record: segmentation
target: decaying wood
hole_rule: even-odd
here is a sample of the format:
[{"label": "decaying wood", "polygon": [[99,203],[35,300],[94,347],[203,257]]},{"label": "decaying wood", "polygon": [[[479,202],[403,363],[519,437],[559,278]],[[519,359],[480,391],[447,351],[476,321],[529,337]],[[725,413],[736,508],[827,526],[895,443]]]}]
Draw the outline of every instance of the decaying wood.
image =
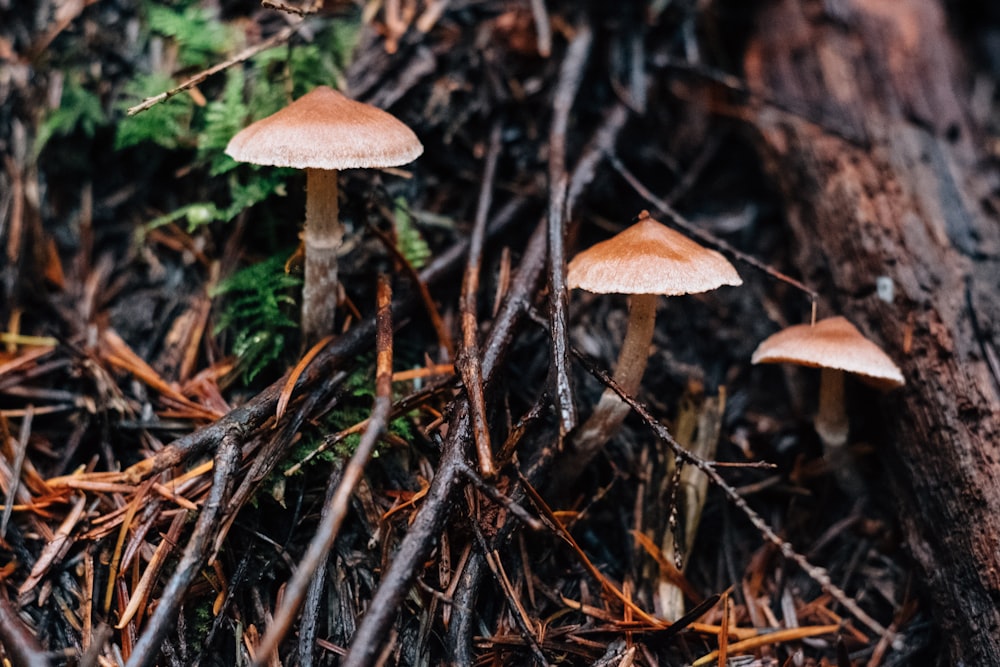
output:
[{"label": "decaying wood", "polygon": [[[826,309],[841,312],[885,346],[904,369],[908,387],[885,400],[885,421],[891,436],[878,449],[896,494],[899,513],[913,555],[925,571],[935,614],[949,642],[954,664],[1000,664],[1000,529],[995,518],[1000,515],[1000,374],[996,350],[1000,328],[1000,231],[996,216],[996,172],[988,169],[982,139],[968,109],[968,62],[951,38],[941,3],[929,0],[826,3],[773,2],[760,14],[758,28],[744,59],[753,94],[778,104],[753,103],[750,121],[759,133],[761,151],[786,200],[788,222],[797,243],[796,261],[806,280],[830,297]],[[879,279],[895,293],[875,290]]]}]

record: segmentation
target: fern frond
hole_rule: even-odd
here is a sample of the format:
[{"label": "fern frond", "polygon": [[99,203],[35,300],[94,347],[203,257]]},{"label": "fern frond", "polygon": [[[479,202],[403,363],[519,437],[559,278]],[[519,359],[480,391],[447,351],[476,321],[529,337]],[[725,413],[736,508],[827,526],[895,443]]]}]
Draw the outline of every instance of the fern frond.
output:
[{"label": "fern frond", "polygon": [[[229,183],[230,192],[232,200],[224,215],[224,220],[231,220],[244,210],[274,195],[284,196],[286,190],[285,186],[287,179],[297,170],[286,168],[269,168],[264,170],[253,169],[247,172],[249,176],[232,176]],[[246,178],[245,182],[240,178]]]},{"label": "fern frond", "polygon": [[209,161],[209,175],[214,176],[227,172],[236,167],[238,163],[223,152],[231,138],[244,127],[250,114],[247,106],[243,100],[243,91],[246,79],[241,68],[230,68],[227,72],[226,84],[221,98],[206,105],[203,119],[204,125],[198,135],[198,146],[199,158]]},{"label": "fern frond", "polygon": [[280,358],[298,325],[290,314],[296,305],[290,291],[301,286],[301,279],[284,272],[285,256],[277,255],[262,262],[240,270],[219,284],[210,294],[214,297],[227,297],[214,331],[216,335],[226,330],[233,330],[232,349],[245,382],[249,383],[270,364]]},{"label": "fern frond", "polygon": [[[188,95],[177,95],[141,114],[123,118],[118,126],[115,143],[115,149],[122,149],[149,141],[168,149],[179,148],[188,137],[188,130],[193,110],[193,104]],[[173,87],[173,82],[169,76],[159,73],[138,76],[125,86],[126,100],[122,105],[123,108],[148,97],[156,95]]]},{"label": "fern frond", "polygon": [[196,5],[174,8],[160,4],[147,3],[147,9],[150,29],[154,32],[172,38],[178,45],[178,57],[182,65],[192,67],[205,67],[214,59],[223,55],[230,50],[234,42],[234,30],[220,21],[209,11]]},{"label": "fern frond", "polygon": [[54,136],[65,136],[78,129],[91,138],[99,126],[106,124],[108,120],[97,94],[85,88],[81,80],[83,74],[71,73],[65,80],[59,108],[49,113],[41,124],[36,137],[35,146],[36,155],[41,153],[48,141]]},{"label": "fern frond", "polygon": [[397,197],[394,203],[394,215],[398,248],[400,252],[414,268],[422,268],[431,256],[431,250],[427,243],[416,226],[410,213],[405,198]]}]

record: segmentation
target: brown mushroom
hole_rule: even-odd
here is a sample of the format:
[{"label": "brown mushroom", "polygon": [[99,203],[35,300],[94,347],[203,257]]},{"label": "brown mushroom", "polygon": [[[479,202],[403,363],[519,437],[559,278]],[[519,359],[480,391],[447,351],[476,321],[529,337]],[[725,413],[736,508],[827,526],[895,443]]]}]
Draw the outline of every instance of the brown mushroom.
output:
[{"label": "brown mushroom", "polygon": [[[626,394],[635,395],[646,366],[654,330],[657,295],[679,295],[709,291],[724,285],[741,285],[742,281],[735,269],[720,253],[706,248],[652,218],[647,211],[642,211],[635,224],[618,234],[576,255],[568,266],[567,283],[570,288],[578,287],[595,293],[619,293],[631,295],[627,329],[613,378]],[[578,430],[574,442],[581,466],[590,460],[619,427],[628,413],[628,407],[612,390],[605,390],[591,416]]]},{"label": "brown mushroom", "polygon": [[302,319],[303,333],[307,341],[314,341],[333,332],[338,289],[337,253],[342,241],[343,227],[339,219],[338,192],[338,170],[352,168],[377,168],[401,165],[413,161],[423,152],[422,144],[408,127],[391,115],[373,106],[351,100],[328,87],[320,86],[278,112],[243,129],[229,143],[225,152],[236,160],[256,164],[307,169],[306,225],[303,237],[305,250],[305,280],[303,290]]},{"label": "brown mushroom", "polygon": [[846,449],[849,432],[849,422],[844,402],[844,373],[854,373],[860,380],[879,389],[886,390],[903,386],[905,381],[900,370],[881,348],[863,336],[857,328],[842,316],[836,316],[811,324],[794,325],[778,332],[761,342],[752,356],[752,363],[790,363],[822,369],[818,410],[814,418],[814,427],[824,446],[826,457],[841,487],[846,491],[853,492],[859,490],[852,460]]}]

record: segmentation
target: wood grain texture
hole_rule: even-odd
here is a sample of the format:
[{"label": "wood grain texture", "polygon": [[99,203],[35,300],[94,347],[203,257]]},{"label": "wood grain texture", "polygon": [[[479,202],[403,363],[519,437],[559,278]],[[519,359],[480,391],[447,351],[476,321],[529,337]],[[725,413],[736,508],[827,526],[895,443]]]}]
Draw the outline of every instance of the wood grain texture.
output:
[{"label": "wood grain texture", "polygon": [[[902,367],[908,386],[884,401],[890,439],[880,450],[912,553],[924,570],[936,618],[950,644],[952,664],[1000,665],[1000,339],[1000,228],[996,169],[990,164],[984,139],[967,109],[973,72],[952,36],[943,7],[931,0],[840,0],[833,2],[765,2],[743,63],[754,98],[749,115],[767,168],[784,197],[797,263],[808,283],[820,289],[829,310],[843,313],[873,339],[879,341]],[[892,279],[895,295],[890,304],[876,296],[876,278]]]}]

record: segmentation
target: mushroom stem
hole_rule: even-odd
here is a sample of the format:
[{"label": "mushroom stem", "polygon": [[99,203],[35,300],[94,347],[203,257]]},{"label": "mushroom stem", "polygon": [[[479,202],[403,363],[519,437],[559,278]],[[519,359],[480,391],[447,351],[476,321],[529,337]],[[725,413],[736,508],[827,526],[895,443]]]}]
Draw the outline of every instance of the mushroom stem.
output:
[{"label": "mushroom stem", "polygon": [[824,457],[829,469],[841,490],[850,497],[859,498],[867,495],[861,472],[848,447],[849,422],[844,401],[845,372],[841,370],[822,368],[818,411],[814,419],[814,427],[824,446]]},{"label": "mushroom stem", "polygon": [[821,372],[821,382],[819,398],[819,408],[814,420],[814,427],[824,445],[828,457],[834,456],[837,450],[842,450],[847,445],[849,424],[844,403],[844,371],[824,367]]},{"label": "mushroom stem", "polygon": [[338,253],[345,230],[339,220],[338,193],[338,171],[311,168],[307,170],[306,222],[303,237],[305,249],[305,274],[301,321],[305,340],[310,344],[333,332],[338,298]]},{"label": "mushroom stem", "polygon": [[[631,297],[627,332],[620,351],[613,378],[626,394],[635,395],[640,385],[647,363],[655,326],[657,294],[636,294]],[[591,416],[578,430],[573,442],[576,455],[575,464],[579,469],[586,465],[618,430],[631,409],[623,402],[615,392],[608,388],[603,393]]]}]

